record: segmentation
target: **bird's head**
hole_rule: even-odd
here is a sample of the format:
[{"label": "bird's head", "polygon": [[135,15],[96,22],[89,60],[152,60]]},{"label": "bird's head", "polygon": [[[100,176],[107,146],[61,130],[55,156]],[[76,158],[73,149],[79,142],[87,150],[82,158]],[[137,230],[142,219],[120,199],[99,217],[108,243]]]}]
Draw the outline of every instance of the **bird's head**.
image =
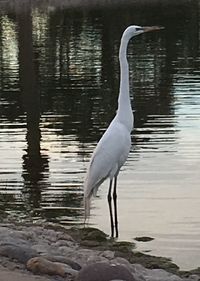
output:
[{"label": "bird's head", "polygon": [[143,33],[145,32],[156,31],[162,29],[164,29],[164,27],[156,26],[142,26],[132,25],[130,26],[125,30],[123,35],[125,35],[123,36],[128,38],[126,39],[129,39],[133,37]]}]

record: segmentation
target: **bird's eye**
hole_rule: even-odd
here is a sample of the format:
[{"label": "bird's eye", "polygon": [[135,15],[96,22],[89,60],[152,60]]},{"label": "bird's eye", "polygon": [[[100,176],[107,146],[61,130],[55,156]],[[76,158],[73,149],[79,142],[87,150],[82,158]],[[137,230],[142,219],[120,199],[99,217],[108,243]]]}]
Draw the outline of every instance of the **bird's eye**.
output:
[{"label": "bird's eye", "polygon": [[141,31],[143,29],[140,27],[135,28],[136,31]]}]

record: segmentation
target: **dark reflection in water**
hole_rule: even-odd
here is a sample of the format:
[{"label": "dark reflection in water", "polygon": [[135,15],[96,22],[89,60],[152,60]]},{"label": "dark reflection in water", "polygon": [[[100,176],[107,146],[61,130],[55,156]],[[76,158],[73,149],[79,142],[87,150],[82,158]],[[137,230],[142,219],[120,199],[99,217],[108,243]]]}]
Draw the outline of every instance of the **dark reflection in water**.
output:
[{"label": "dark reflection in water", "polygon": [[[130,82],[132,104],[135,111],[135,128],[132,135],[133,149],[119,179],[120,237],[131,240],[134,236],[145,235],[157,238],[145,247],[138,245],[143,250],[152,250],[153,254],[168,255],[185,268],[193,267],[200,258],[194,249],[199,249],[197,234],[199,230],[199,221],[198,216],[200,203],[199,186],[199,123],[200,111],[199,30],[198,1],[183,1],[176,4],[166,1],[152,5],[139,3],[117,7],[72,9],[43,5],[37,6],[30,1],[31,5],[10,6],[4,1],[0,18],[0,204],[0,209],[4,216],[10,216],[20,220],[40,220],[55,221],[64,224],[83,224],[82,184],[87,163],[95,145],[115,114],[117,104],[119,81],[118,49],[122,32],[130,24],[152,25],[157,24],[165,26],[165,32],[147,34],[134,39],[129,45]],[[94,201],[90,223],[109,233],[109,223],[105,219],[108,213],[105,207],[106,183],[100,192],[100,198]],[[183,255],[182,248],[186,249],[187,254]],[[182,206],[189,206],[184,211]]]},{"label": "dark reflection in water", "polygon": [[24,187],[22,191],[26,199],[26,206],[29,206],[28,211],[32,210],[29,208],[40,208],[41,198],[41,187],[44,187],[47,180],[48,164],[48,157],[42,154],[40,144],[41,138],[41,134],[39,126],[40,122],[40,95],[38,87],[36,63],[34,64],[33,42],[32,35],[32,18],[30,6],[24,6],[24,10],[17,13],[18,34],[19,48],[19,78],[22,101],[22,105],[26,114],[26,134],[27,148],[23,157],[23,165],[22,176],[24,180]]}]

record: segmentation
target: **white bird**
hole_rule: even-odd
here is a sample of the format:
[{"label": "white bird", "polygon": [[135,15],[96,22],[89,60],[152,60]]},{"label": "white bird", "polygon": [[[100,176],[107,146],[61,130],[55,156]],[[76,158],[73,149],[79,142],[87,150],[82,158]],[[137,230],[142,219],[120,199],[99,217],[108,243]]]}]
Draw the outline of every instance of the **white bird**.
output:
[{"label": "white bird", "polygon": [[[114,225],[115,227],[116,237],[118,237],[117,203],[117,194],[116,190],[117,184],[117,177],[120,169],[127,159],[131,146],[131,132],[133,128],[133,115],[129,92],[129,67],[127,59],[127,47],[130,39],[135,36],[146,32],[163,29],[157,26],[147,27],[143,27],[134,25],[130,25],[124,32],[122,36],[119,52],[120,70],[120,85],[118,101],[118,109],[116,115],[103,135],[97,145],[93,153],[89,164],[84,183],[84,197],[85,219],[89,216],[90,210],[90,203],[92,195],[95,195],[100,185],[108,178],[110,179],[109,189],[107,199],[108,199],[111,225],[111,236],[114,237]],[[114,182],[113,194],[114,210],[114,219],[113,221],[112,200],[112,190],[113,180]]]}]

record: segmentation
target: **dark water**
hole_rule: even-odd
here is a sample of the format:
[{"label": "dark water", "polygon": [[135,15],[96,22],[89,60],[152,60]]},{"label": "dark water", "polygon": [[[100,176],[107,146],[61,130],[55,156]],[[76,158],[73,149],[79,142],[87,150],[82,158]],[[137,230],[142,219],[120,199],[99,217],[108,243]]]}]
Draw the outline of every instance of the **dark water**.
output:
[{"label": "dark water", "polygon": [[[2,217],[9,217],[22,221],[50,221],[70,225],[83,224],[82,185],[88,161],[97,142],[115,114],[117,103],[119,80],[118,50],[121,34],[129,24],[152,25],[157,24],[165,26],[165,31],[143,35],[133,40],[129,46],[130,79],[132,102],[135,113],[135,128],[132,134],[133,147],[128,160],[121,172],[118,185],[120,238],[132,241],[135,236],[150,236],[155,238],[153,242],[137,244],[139,250],[148,251],[156,255],[169,256],[184,269],[188,269],[200,266],[200,217],[200,178],[199,174],[200,160],[200,85],[199,8],[198,1],[191,1],[188,5],[172,6],[167,4],[150,6],[137,5],[133,6],[91,10],[85,9],[70,10],[65,8],[49,6],[44,8],[24,6],[20,9],[1,10],[0,23],[0,213]],[[99,197],[93,200],[90,224],[110,233],[108,212],[106,200],[107,181],[99,191]]]}]

